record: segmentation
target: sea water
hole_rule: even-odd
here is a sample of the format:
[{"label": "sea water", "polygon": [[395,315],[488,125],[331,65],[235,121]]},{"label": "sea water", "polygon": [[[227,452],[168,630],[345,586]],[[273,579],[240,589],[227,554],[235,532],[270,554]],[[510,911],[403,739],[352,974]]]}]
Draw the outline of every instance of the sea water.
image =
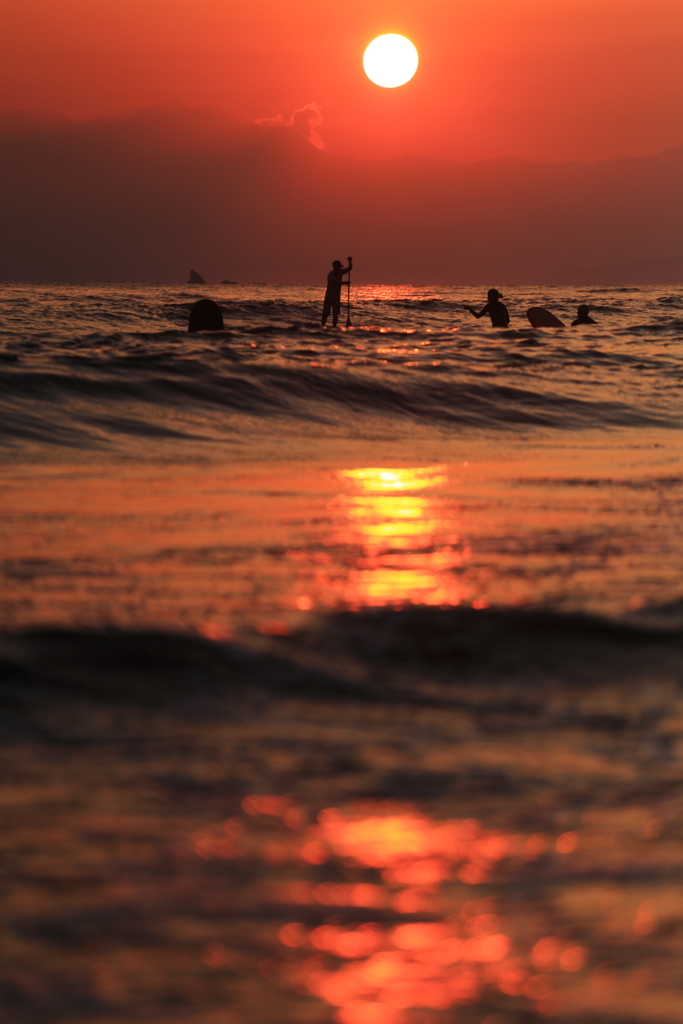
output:
[{"label": "sea water", "polygon": [[[683,300],[682,288],[510,289],[506,298],[512,317],[509,330],[493,329],[464,311],[461,303],[478,301],[477,289],[354,286],[350,328],[320,329],[320,289],[288,286],[227,286],[200,290],[223,305],[226,331],[187,335],[188,312],[199,291],[149,286],[15,286],[3,289],[0,346],[6,545],[3,622],[14,627],[35,623],[182,626],[226,636],[238,620],[286,621],[296,611],[409,604],[545,605],[611,614],[671,604],[679,598],[683,549],[680,540]],[[581,301],[589,302],[596,326],[533,331],[523,315],[529,305],[547,305],[568,324]]]},{"label": "sea water", "polygon": [[[303,1021],[344,1024],[518,1024],[553,1017],[577,1022],[681,1020],[681,723],[683,287],[504,288],[511,327],[495,330],[461,306],[485,304],[480,289],[354,284],[338,329],[320,329],[321,290],[298,286],[5,285],[0,296],[0,382],[2,447],[2,772],[11,895],[2,911],[10,940],[2,999],[16,1022],[184,1020],[197,1024]],[[199,297],[213,297],[223,308],[225,331],[191,336],[185,330],[191,305]],[[580,303],[589,303],[596,325],[534,331],[524,311],[541,304],[570,324]]]}]

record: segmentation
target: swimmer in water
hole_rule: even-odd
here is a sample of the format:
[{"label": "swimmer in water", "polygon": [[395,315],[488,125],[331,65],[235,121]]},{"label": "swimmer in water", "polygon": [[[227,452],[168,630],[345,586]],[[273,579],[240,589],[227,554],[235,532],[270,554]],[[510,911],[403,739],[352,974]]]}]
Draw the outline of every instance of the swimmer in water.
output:
[{"label": "swimmer in water", "polygon": [[489,314],[491,320],[492,327],[509,327],[510,318],[506,306],[500,301],[503,296],[497,289],[490,289],[487,294],[488,301],[481,311],[477,312],[472,306],[464,305],[464,308],[470,312],[475,318],[479,319]]},{"label": "swimmer in water", "polygon": [[577,314],[577,318],[573,321],[571,326],[575,326],[585,324],[593,324],[597,323],[589,315],[590,306],[583,304],[578,306]]}]

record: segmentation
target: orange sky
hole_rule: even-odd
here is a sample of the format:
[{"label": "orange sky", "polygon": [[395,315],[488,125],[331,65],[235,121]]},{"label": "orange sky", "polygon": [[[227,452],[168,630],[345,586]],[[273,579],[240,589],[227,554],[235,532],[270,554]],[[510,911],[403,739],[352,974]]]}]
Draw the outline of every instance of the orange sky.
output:
[{"label": "orange sky", "polygon": [[[648,155],[683,142],[683,0],[347,0],[343,4],[316,0],[56,0],[25,0],[5,5],[0,17],[0,95],[3,110],[42,107],[80,118],[123,113],[168,100],[182,100],[191,105],[212,104],[249,119],[285,114],[313,100],[323,107],[322,135],[330,152],[382,157],[410,151],[464,161],[510,153],[538,160],[594,160],[624,155]],[[389,30],[410,36],[420,52],[421,67],[411,84],[396,90],[381,90],[366,79],[360,66],[363,49],[373,37]]]}]

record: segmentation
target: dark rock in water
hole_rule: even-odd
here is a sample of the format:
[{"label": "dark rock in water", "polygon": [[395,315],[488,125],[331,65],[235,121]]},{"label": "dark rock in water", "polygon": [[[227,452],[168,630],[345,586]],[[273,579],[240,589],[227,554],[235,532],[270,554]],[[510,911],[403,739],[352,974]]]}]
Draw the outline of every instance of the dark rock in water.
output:
[{"label": "dark rock in water", "polygon": [[222,286],[223,285],[236,285],[239,283],[238,282],[226,279],[226,280],[221,281]]},{"label": "dark rock in water", "polygon": [[190,270],[190,277],[187,283],[190,284],[206,284],[205,280],[194,270]]},{"label": "dark rock in water", "polygon": [[201,299],[194,303],[190,312],[188,327],[188,332],[209,331],[224,330],[224,324],[221,309],[213,300],[207,299]]}]

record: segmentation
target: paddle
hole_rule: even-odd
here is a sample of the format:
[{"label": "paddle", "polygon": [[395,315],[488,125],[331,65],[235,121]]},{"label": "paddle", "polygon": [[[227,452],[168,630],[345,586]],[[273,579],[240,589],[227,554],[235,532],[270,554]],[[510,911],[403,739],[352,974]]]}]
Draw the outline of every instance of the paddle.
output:
[{"label": "paddle", "polygon": [[[349,269],[347,280],[347,314],[346,327],[351,327],[350,312],[350,279],[351,272]],[[352,257],[347,257],[349,263],[353,262],[352,261]]]}]

